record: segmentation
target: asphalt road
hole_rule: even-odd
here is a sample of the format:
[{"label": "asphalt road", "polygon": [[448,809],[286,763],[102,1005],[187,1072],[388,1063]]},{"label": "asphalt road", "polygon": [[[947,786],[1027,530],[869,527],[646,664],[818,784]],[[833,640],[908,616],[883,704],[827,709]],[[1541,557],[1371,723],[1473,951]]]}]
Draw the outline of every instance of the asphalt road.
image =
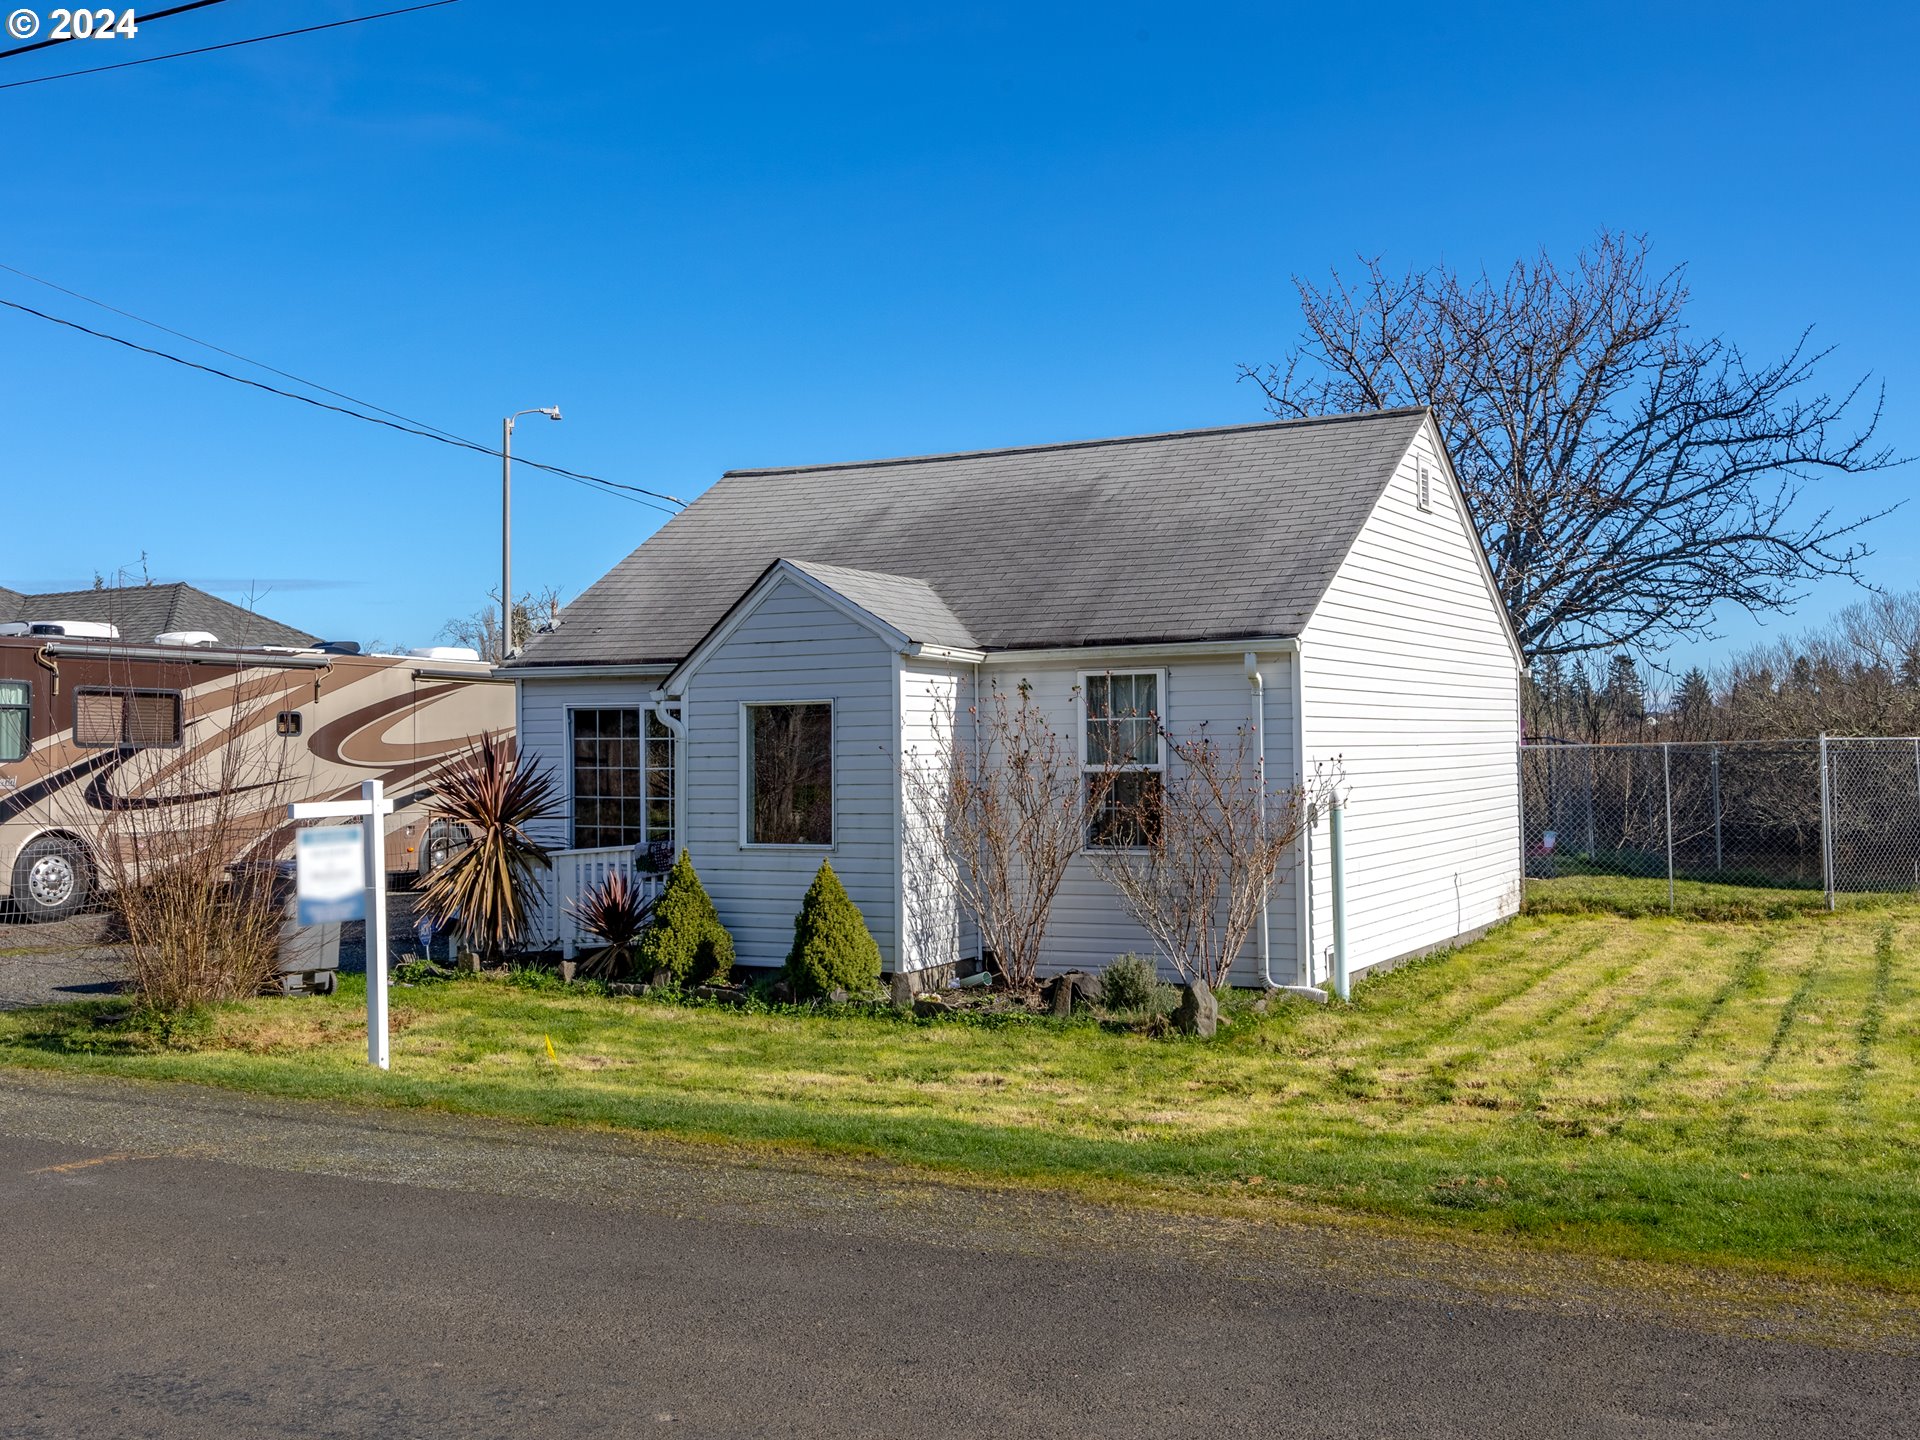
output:
[{"label": "asphalt road", "polygon": [[1846,1436],[1912,1434],[1920,1393],[1911,1356],[1697,1329],[1623,1314],[1620,1292],[1472,1294],[1373,1244],[1274,1231],[1265,1235],[1144,1214],[601,1136],[392,1113],[341,1114],[181,1088],[94,1085],[0,1074],[0,1300],[0,1435],[43,1436],[1101,1436]]}]

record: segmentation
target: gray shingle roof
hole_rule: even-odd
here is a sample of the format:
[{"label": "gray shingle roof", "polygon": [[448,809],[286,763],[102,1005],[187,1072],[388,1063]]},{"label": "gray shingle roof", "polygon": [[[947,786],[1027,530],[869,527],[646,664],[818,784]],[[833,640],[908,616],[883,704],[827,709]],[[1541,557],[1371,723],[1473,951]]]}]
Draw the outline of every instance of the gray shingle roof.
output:
[{"label": "gray shingle roof", "polygon": [[[1420,409],[1119,439],[840,465],[730,472],[569,606],[558,629],[534,636],[518,666],[594,663],[675,663],[684,656],[777,558],[876,573],[897,585],[903,576],[923,583],[977,647],[995,649],[1293,635],[1302,629],[1424,419]],[[885,602],[924,608],[930,597],[889,589]]]},{"label": "gray shingle roof", "polygon": [[977,641],[934,589],[925,580],[783,557],[796,567],[911,639],[920,643],[964,649],[979,649]]},{"label": "gray shingle roof", "polygon": [[303,646],[315,638],[182,582],[20,595],[15,592],[0,592],[0,621],[42,621],[75,620],[114,624],[126,642],[145,644],[164,632],[209,631],[229,645]]}]

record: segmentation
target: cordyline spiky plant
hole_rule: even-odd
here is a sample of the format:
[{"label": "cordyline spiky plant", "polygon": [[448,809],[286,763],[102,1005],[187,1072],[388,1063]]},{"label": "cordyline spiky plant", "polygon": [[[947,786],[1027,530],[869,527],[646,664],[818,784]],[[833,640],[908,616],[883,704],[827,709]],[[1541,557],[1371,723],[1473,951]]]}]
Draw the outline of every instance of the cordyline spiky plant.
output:
[{"label": "cordyline spiky plant", "polygon": [[656,901],[624,874],[616,869],[570,908],[581,930],[603,942],[581,967],[582,976],[614,980],[631,971],[635,948],[654,911]]},{"label": "cordyline spiky plant", "polygon": [[483,735],[473,749],[452,763],[429,784],[430,816],[463,826],[473,843],[428,877],[418,905],[436,927],[457,929],[473,949],[495,959],[513,947],[526,925],[528,892],[536,870],[550,867],[546,850],[526,833],[527,824],[557,814],[557,792],[550,769],[522,764],[516,752]]}]

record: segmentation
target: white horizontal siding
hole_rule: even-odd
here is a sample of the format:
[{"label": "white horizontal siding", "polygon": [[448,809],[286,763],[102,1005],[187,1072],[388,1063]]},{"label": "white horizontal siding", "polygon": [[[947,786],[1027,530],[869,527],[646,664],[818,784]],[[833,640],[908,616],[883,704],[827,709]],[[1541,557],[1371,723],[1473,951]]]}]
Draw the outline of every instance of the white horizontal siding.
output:
[{"label": "white horizontal siding", "polygon": [[658,678],[609,677],[550,679],[528,676],[516,680],[518,739],[520,755],[549,768],[562,799],[561,812],[527,827],[537,841],[554,849],[571,846],[572,784],[573,776],[569,711],[575,708],[645,707],[660,682]]},{"label": "white horizontal siding", "polygon": [[[1482,571],[1472,530],[1434,449],[1429,429],[1422,430],[1303,633],[1303,734],[1308,761],[1338,762],[1345,776],[1346,897],[1349,968],[1354,971],[1440,943],[1516,912],[1520,897],[1517,768],[1519,674],[1498,607]],[[1313,978],[1324,978],[1332,938],[1329,846],[1324,822],[1314,833]],[[1424,462],[1433,474],[1431,511],[1416,505],[1417,467]]]},{"label": "white horizontal siding", "polygon": [[[1056,898],[1044,940],[1042,971],[1049,974],[1072,968],[1099,969],[1121,954],[1134,953],[1156,958],[1166,979],[1174,973],[1084,853],[1075,860]],[[1204,725],[1209,733],[1229,740],[1252,721],[1252,688],[1240,658],[1195,660],[1159,655],[1143,646],[1137,659],[1100,667],[1115,672],[1156,669],[1166,672],[1162,723],[1178,739],[1188,739]],[[1291,658],[1283,654],[1262,656],[1267,782],[1271,790],[1285,790],[1294,780]],[[1028,667],[996,666],[985,672],[1009,695],[1025,680],[1054,728],[1071,746],[1078,743],[1079,668],[1068,663]],[[1295,876],[1284,868],[1270,899],[1270,956],[1274,978],[1283,982],[1295,969]],[[1262,984],[1256,929],[1232,969],[1231,981],[1242,986]]]},{"label": "white horizontal siding", "polygon": [[914,661],[901,668],[901,771],[921,778],[918,785],[903,783],[901,823],[901,912],[904,918],[901,969],[916,970],[953,965],[963,953],[977,953],[977,939],[963,919],[944,850],[939,800],[953,755],[956,729],[965,736],[970,719],[971,668]]},{"label": "white horizontal siding", "polygon": [[[744,965],[783,965],[792,943],[794,917],[823,857],[829,860],[869,925],[889,969],[896,963],[898,874],[895,805],[897,782],[895,656],[876,634],[794,583],[783,581],[769,590],[692,674],[682,701],[686,733],[681,766],[687,846]],[[834,703],[834,840],[830,850],[742,845],[741,707],[745,702],[830,701]]]}]

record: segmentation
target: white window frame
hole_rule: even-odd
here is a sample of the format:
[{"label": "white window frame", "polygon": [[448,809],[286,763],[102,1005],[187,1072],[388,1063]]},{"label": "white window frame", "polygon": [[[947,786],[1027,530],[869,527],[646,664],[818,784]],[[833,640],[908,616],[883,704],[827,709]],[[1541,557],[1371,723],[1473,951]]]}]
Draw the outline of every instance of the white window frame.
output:
[{"label": "white window frame", "polygon": [[[565,850],[574,850],[577,794],[574,754],[575,716],[578,711],[632,709],[641,712],[640,734],[641,746],[641,839],[636,844],[647,845],[657,842],[647,818],[646,774],[647,713],[659,713],[665,707],[650,701],[626,701],[598,702],[579,700],[565,703],[564,775],[565,779]],[[673,758],[671,768],[673,794],[670,800],[676,855],[686,842],[681,834],[680,794],[683,780],[680,736],[673,736],[669,727],[669,737]],[[618,847],[586,847],[604,849]]]},{"label": "white window frame", "polygon": [[[838,715],[836,702],[832,698],[810,697],[780,697],[740,701],[738,709],[738,845],[741,850],[828,854],[835,853],[841,830],[839,811]],[[751,839],[752,799],[750,767],[751,735],[750,710],[756,708],[825,705],[829,711],[829,737],[830,839],[824,844],[809,842],[788,843],[755,841]]]},{"label": "white window frame", "polygon": [[[1168,730],[1168,669],[1147,666],[1083,671],[1077,675],[1076,719],[1077,773],[1081,776],[1091,773],[1120,773],[1139,772],[1161,774],[1164,794],[1167,748],[1165,735]],[[1093,764],[1088,762],[1088,685],[1090,680],[1152,675],[1156,682],[1157,707],[1153,712],[1157,728],[1155,761],[1118,764]],[[1141,849],[1146,847],[1091,845],[1084,834],[1080,848],[1083,853]]]}]

